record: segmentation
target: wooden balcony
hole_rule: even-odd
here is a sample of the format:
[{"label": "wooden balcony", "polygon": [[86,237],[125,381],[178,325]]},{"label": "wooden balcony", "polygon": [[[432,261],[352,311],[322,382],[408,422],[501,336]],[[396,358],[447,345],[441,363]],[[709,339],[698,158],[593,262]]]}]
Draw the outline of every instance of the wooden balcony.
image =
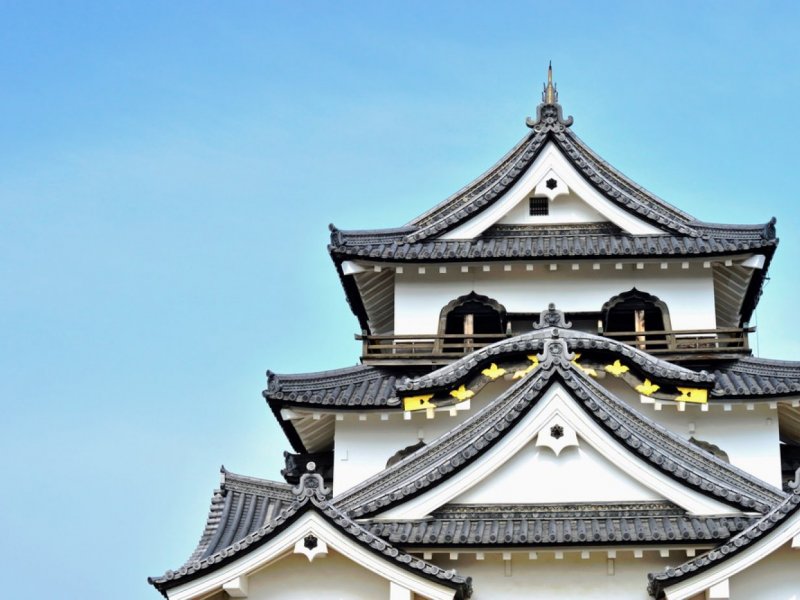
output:
[{"label": "wooden balcony", "polygon": [[[702,361],[712,359],[728,359],[750,354],[748,334],[754,332],[756,328],[717,328],[718,329],[670,330],[639,332],[605,332],[604,336],[640,349],[652,355],[671,361]],[[396,365],[446,364],[483,347],[512,336],[512,334],[442,334],[424,335],[407,334],[403,335],[355,335],[356,339],[362,341],[362,362],[373,364]]]}]

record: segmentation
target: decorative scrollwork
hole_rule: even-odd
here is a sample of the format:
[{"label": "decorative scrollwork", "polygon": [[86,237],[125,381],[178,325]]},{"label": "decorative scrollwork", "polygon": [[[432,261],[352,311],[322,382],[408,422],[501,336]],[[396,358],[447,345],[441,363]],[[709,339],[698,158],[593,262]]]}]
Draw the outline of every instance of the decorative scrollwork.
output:
[{"label": "decorative scrollwork", "polygon": [[565,329],[568,329],[572,327],[572,323],[565,320],[564,312],[557,309],[556,308],[554,303],[550,303],[547,309],[540,314],[539,319],[539,323],[534,323],[532,327],[536,330],[552,327],[557,327]]},{"label": "decorative scrollwork", "polygon": [[557,103],[551,104],[545,104],[543,103],[538,105],[535,119],[528,117],[526,120],[526,125],[538,133],[544,133],[551,131],[559,133],[564,131],[573,124],[573,117],[569,116],[565,119],[563,118],[561,105]]}]

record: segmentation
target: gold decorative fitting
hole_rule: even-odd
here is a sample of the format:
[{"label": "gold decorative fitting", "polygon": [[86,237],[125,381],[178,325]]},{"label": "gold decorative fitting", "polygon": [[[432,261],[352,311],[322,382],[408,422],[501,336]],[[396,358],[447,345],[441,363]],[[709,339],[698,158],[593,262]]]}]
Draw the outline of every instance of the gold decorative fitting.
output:
[{"label": "gold decorative fitting", "polygon": [[660,386],[652,383],[649,379],[645,379],[644,383],[640,384],[635,387],[636,391],[641,394],[646,396],[650,396],[660,389]]},{"label": "gold decorative fitting", "polygon": [[436,408],[436,404],[429,401],[433,398],[433,394],[426,395],[420,395],[403,398],[404,411],[412,411]]},{"label": "gold decorative fitting", "polygon": [[581,355],[580,353],[576,353],[571,363],[576,367],[588,375],[593,377],[597,377],[597,373],[595,369],[590,367],[584,367],[577,362]]},{"label": "gold decorative fitting", "polygon": [[550,105],[557,103],[558,95],[553,82],[552,64],[550,61],[548,68],[547,83],[543,92],[543,103]]},{"label": "gold decorative fitting", "polygon": [[616,377],[618,377],[630,370],[628,366],[621,364],[620,360],[618,359],[611,364],[604,367],[604,370],[609,373],[610,373]]},{"label": "gold decorative fitting", "polygon": [[674,399],[680,402],[707,403],[708,399],[708,390],[704,389],[679,387],[677,388],[682,394],[678,396]]},{"label": "gold decorative fitting", "polygon": [[506,374],[506,370],[501,367],[498,367],[496,364],[492,363],[490,367],[481,371],[481,375],[486,375],[489,379],[494,380]]},{"label": "gold decorative fitting", "polygon": [[513,379],[519,379],[523,377],[535,369],[539,365],[539,361],[536,355],[528,355],[527,358],[531,361],[531,365],[530,365],[525,369],[516,371],[513,376]]},{"label": "gold decorative fitting", "polygon": [[502,376],[506,373],[506,369],[498,367],[495,363],[492,363],[489,368],[482,370],[482,374],[492,380],[494,380]]},{"label": "gold decorative fitting", "polygon": [[468,399],[475,395],[473,391],[466,389],[465,385],[462,384],[459,388],[451,391],[449,395],[460,401]]}]

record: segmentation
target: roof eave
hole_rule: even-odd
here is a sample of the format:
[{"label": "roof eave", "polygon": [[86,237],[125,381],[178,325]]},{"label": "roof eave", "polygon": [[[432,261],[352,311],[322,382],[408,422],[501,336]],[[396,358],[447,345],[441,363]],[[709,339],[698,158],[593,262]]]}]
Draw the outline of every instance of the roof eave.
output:
[{"label": "roof eave", "polygon": [[364,305],[356,283],[352,275],[347,276],[343,274],[342,266],[342,262],[349,259],[335,251],[333,247],[329,245],[328,250],[336,269],[349,307],[358,320],[361,331],[367,334],[371,333],[366,309]]},{"label": "roof eave", "polygon": [[780,240],[776,238],[773,244],[764,247],[763,252],[765,256],[765,263],[763,268],[752,277],[743,301],[740,322],[740,326],[749,322],[760,300],[764,286],[768,278],[768,271]]}]

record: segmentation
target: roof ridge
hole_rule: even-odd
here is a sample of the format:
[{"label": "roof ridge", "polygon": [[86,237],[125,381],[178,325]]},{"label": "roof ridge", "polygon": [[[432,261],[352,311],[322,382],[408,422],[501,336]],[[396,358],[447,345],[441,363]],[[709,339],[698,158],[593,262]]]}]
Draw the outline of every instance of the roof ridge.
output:
[{"label": "roof ridge", "polygon": [[231,489],[250,490],[254,489],[258,491],[262,491],[266,493],[273,492],[280,494],[290,494],[293,486],[284,482],[233,473],[229,471],[223,466],[221,469],[222,474],[220,488],[223,491]]},{"label": "roof ridge", "polygon": [[396,382],[397,391],[411,391],[447,385],[460,381],[484,362],[505,354],[541,350],[546,340],[551,339],[555,331],[561,339],[565,339],[570,350],[592,348],[610,351],[630,359],[646,372],[664,379],[709,383],[714,381],[714,375],[704,370],[696,371],[655,357],[637,348],[609,338],[577,330],[552,327],[538,329],[496,342],[473,352],[451,363],[433,371],[415,378],[402,378]]},{"label": "roof ridge", "polygon": [[496,176],[522,148],[530,143],[538,134],[535,132],[527,132],[512,148],[490,167],[473,180],[431,208],[407,223],[406,227],[414,227],[419,229],[429,225],[435,222],[434,216],[445,208],[451,203],[472,191],[483,183],[492,176]]},{"label": "roof ridge", "polygon": [[[693,216],[667,202],[627,176],[604,159],[584,142],[572,129],[563,132],[560,136],[556,136],[557,140],[562,141],[561,136],[567,138],[573,143],[586,155],[600,167],[619,184],[645,197],[645,199],[656,203],[658,207],[668,212],[676,219],[683,221],[684,226],[696,220]],[[658,221],[663,225],[668,225],[666,222],[662,223]],[[603,190],[607,193],[611,190]]]}]

